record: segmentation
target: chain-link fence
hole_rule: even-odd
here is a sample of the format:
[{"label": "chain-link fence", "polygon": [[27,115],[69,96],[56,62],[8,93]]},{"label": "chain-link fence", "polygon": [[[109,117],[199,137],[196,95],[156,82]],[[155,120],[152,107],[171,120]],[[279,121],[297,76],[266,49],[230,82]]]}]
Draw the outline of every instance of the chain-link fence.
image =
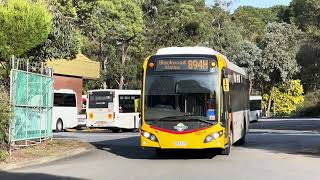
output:
[{"label": "chain-link fence", "polygon": [[52,138],[52,117],[53,95],[53,80],[52,73],[44,68],[39,68],[39,73],[32,72],[29,62],[27,61],[25,66],[23,66],[25,70],[18,70],[20,62],[15,64],[14,60],[12,67],[16,67],[11,70],[10,81],[10,96],[12,116],[12,120],[10,128],[10,133],[11,143],[15,144],[15,142],[20,141],[25,141],[27,146],[28,145],[27,141],[33,140],[37,141],[36,138],[41,142],[42,138]]}]

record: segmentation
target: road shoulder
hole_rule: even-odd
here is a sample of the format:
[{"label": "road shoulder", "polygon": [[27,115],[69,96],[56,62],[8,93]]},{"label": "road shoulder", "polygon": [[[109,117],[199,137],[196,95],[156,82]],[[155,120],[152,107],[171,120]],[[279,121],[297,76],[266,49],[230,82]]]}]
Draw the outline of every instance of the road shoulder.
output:
[{"label": "road shoulder", "polygon": [[88,143],[82,141],[62,140],[55,140],[49,141],[35,146],[18,149],[13,151],[11,157],[4,162],[0,162],[0,171],[16,169],[25,167],[38,165],[74,156],[91,151],[94,147]]}]

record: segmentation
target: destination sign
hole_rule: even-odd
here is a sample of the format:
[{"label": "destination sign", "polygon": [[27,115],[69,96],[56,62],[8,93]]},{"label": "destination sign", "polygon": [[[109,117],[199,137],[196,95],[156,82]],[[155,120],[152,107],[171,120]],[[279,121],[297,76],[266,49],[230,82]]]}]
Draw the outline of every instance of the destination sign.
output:
[{"label": "destination sign", "polygon": [[198,71],[209,71],[209,60],[207,59],[181,59],[183,60],[177,59],[163,59],[157,61],[156,71]]}]

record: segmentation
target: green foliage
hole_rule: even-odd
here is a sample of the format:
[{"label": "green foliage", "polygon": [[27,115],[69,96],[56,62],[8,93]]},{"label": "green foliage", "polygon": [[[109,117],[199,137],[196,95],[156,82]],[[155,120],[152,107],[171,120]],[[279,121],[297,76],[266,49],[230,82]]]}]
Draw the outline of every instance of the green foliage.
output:
[{"label": "green foliage", "polygon": [[[299,47],[299,43],[301,39],[301,31],[299,31],[295,25],[283,23],[272,23],[267,25],[267,33],[263,37],[259,45],[262,50],[262,60],[258,66],[260,66],[260,79],[259,81],[260,89],[266,88],[264,89],[267,90],[278,83],[285,82],[291,79],[299,72],[299,68],[296,59],[296,54]],[[266,87],[266,83],[271,83],[269,87]]]},{"label": "green foliage", "polygon": [[241,27],[242,27],[242,29],[241,33],[245,39],[251,41],[256,42],[265,32],[265,28],[268,23],[273,22],[278,22],[279,20],[277,16],[277,12],[273,9],[269,8],[257,8],[248,6],[244,6],[237,9],[233,15],[234,23]]},{"label": "green foliage", "polygon": [[[278,86],[273,88],[271,94],[273,100],[274,116],[284,116],[293,115],[296,111],[298,107],[302,106],[302,105],[304,101],[304,97],[303,93],[304,93],[303,87],[300,80],[293,80],[286,83],[283,83]],[[263,107],[266,108],[268,103],[269,98],[270,96],[266,94],[263,97],[264,102],[263,103]]]},{"label": "green foliage", "polygon": [[297,55],[297,59],[298,63],[301,67],[300,77],[307,92],[311,92],[320,89],[320,42],[317,42],[313,40],[307,40],[301,47]]},{"label": "green foliage", "polygon": [[9,155],[9,152],[7,151],[0,150],[0,162],[3,161],[5,161]]},{"label": "green foliage", "polygon": [[293,16],[293,18],[295,22],[301,29],[305,30],[310,26],[315,26],[319,28],[320,26],[320,11],[319,9],[320,5],[320,1],[318,0],[292,0],[292,1],[290,5]]},{"label": "green foliage", "polygon": [[[191,46],[205,44],[210,36],[210,19],[209,21],[210,14],[206,10],[204,2],[205,1],[186,0],[182,1],[168,1],[166,4],[164,1],[160,1],[157,3],[143,3],[143,6],[146,11],[147,19],[145,32],[146,34],[146,46],[148,52],[153,52],[157,49],[161,47],[176,46]],[[203,21],[199,21],[200,18]]]},{"label": "green foliage", "polygon": [[[81,35],[79,31],[74,25],[74,21],[75,15],[74,8],[66,7],[62,6],[58,1],[50,1],[50,11],[53,15],[53,26],[49,35],[45,42],[39,46],[35,48],[28,54],[29,58],[33,58],[39,61],[58,58],[71,59],[75,57],[80,51],[81,43]],[[69,1],[62,3],[69,5]]]},{"label": "green foliage", "polygon": [[0,59],[8,61],[11,55],[21,56],[22,55],[31,49],[37,46],[45,41],[50,31],[52,23],[52,17],[48,10],[46,5],[41,1],[39,0],[32,3],[28,0],[8,0],[7,3],[0,2]]},{"label": "green foliage", "polygon": [[311,92],[306,94],[305,96],[305,100],[302,107],[300,107],[299,111],[297,114],[297,115],[305,117],[320,117],[320,90],[316,90],[318,91]]},{"label": "green foliage", "polygon": [[93,3],[85,3],[81,6],[85,9],[84,11],[78,10],[82,13],[89,9],[92,10],[89,15],[85,13],[84,21],[86,25],[80,29],[85,36],[84,45],[85,43],[84,51],[88,53],[92,57],[102,63],[102,81],[105,85],[105,87],[114,88],[122,88],[127,87],[127,82],[131,76],[136,76],[137,71],[133,68],[130,68],[131,61],[134,61],[132,57],[136,56],[142,50],[143,34],[143,25],[142,12],[139,3],[134,0],[127,1],[127,0],[100,0]]},{"label": "green foliage", "polygon": [[250,79],[254,81],[255,79],[262,76],[262,75],[258,74],[260,73],[260,69],[259,65],[261,64],[262,58],[262,50],[253,43],[249,41],[243,41],[240,46],[240,50],[237,56],[237,64],[242,67],[245,68],[248,74]]},{"label": "green foliage", "polygon": [[6,155],[2,153],[1,154],[1,150],[6,151],[8,147],[8,132],[10,116],[10,109],[8,96],[3,89],[2,85],[1,87],[0,85],[0,160],[2,159],[1,155]]}]

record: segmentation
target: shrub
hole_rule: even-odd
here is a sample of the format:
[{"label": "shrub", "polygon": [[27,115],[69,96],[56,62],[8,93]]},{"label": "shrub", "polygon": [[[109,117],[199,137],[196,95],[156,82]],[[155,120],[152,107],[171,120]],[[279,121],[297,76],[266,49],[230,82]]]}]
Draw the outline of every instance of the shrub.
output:
[{"label": "shrub", "polygon": [[316,90],[318,91],[311,92],[306,94],[305,96],[305,100],[302,107],[300,107],[297,113],[298,116],[311,117],[320,117],[320,90]]},{"label": "shrub", "polygon": [[[271,109],[272,112],[274,107],[274,112],[273,116],[290,116],[294,115],[299,107],[301,107],[304,101],[304,97],[303,94],[304,92],[303,87],[300,80],[292,80],[292,81],[285,83],[283,83],[276,87],[274,87],[271,93],[272,94],[273,106]],[[266,111],[268,104],[270,95],[264,93],[263,98],[263,107]]]},{"label": "shrub", "polygon": [[[9,100],[7,95],[1,86],[0,87],[0,150],[6,151],[8,148],[9,143],[8,139],[9,135],[8,133],[10,116],[10,111]],[[0,156],[2,157],[3,153],[1,153]]]}]

